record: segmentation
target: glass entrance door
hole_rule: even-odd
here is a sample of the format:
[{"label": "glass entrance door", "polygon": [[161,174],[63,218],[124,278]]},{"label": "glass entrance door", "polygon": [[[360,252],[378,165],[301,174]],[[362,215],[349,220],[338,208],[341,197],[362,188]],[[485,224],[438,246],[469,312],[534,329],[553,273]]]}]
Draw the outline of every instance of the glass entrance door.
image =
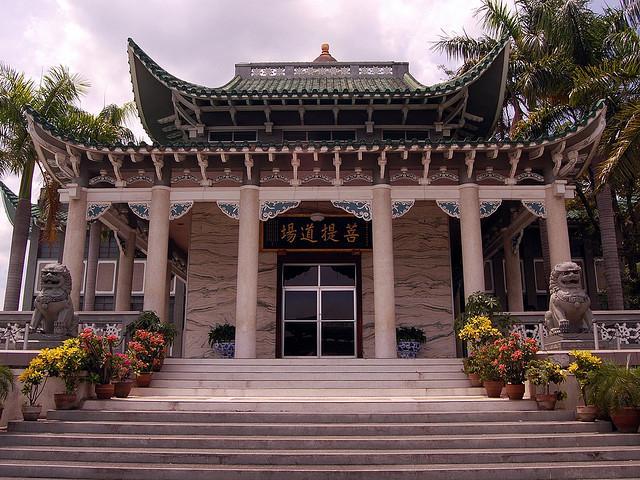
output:
[{"label": "glass entrance door", "polygon": [[283,357],[356,357],[356,264],[284,264],[282,268],[282,335]]}]

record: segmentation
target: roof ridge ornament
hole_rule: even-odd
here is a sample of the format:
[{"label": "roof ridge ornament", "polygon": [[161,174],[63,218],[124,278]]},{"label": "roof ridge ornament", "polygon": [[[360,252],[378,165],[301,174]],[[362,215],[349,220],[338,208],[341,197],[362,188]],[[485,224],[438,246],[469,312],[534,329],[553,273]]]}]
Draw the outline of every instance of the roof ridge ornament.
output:
[{"label": "roof ridge ornament", "polygon": [[314,63],[327,62],[336,62],[337,60],[329,53],[329,49],[330,47],[328,43],[323,43],[321,46],[321,53],[318,57],[313,60]]}]

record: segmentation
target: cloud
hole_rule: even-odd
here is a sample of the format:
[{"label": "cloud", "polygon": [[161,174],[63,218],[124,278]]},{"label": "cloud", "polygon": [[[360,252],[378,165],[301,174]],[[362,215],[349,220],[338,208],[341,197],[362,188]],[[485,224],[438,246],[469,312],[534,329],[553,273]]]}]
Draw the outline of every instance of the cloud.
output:
[{"label": "cloud", "polygon": [[[157,0],[140,1],[124,0],[81,1],[51,0],[4,1],[0,18],[0,60],[36,79],[50,66],[63,64],[89,80],[92,86],[81,105],[86,109],[97,113],[107,103],[122,103],[133,98],[126,52],[126,39],[131,37],[164,68],[182,79],[209,86],[219,86],[232,79],[235,63],[255,61],[310,61],[320,53],[320,43],[331,43],[331,52],[338,60],[371,61],[389,60],[408,61],[415,76],[424,83],[435,83],[443,79],[438,64],[453,65],[447,59],[431,50],[431,42],[436,41],[441,33],[466,30],[471,34],[479,31],[473,13],[480,0],[270,0],[183,0],[179,1]],[[11,227],[3,214],[0,218],[0,292],[3,296],[9,251]],[[139,137],[145,136],[140,123],[136,120],[131,126]],[[17,178],[5,178],[6,182],[17,192]]]}]

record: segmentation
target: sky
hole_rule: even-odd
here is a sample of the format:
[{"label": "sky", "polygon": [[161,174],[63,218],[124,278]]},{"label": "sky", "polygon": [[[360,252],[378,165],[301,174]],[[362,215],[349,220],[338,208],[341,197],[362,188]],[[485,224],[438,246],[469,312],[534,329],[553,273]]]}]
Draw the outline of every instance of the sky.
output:
[{"label": "sky", "polygon": [[[273,61],[312,61],[320,52],[320,44],[330,43],[331,54],[339,61],[409,61],[412,74],[423,83],[430,84],[443,80],[445,76],[437,65],[457,66],[430,47],[444,33],[467,33],[475,37],[481,30],[474,15],[480,0],[124,0],[0,0],[0,62],[7,64],[37,80],[49,67],[62,64],[89,81],[92,86],[80,105],[87,110],[96,113],[106,104],[120,104],[133,99],[126,50],[128,37],[133,38],[158,64],[177,77],[191,82],[213,87],[222,85],[233,77],[235,63]],[[0,217],[0,299],[4,296],[11,235],[11,226],[2,211]],[[9,176],[2,179],[14,191],[18,191],[18,178]],[[139,138],[145,138],[139,121],[132,121],[130,126]],[[597,9],[605,2],[594,1]],[[34,188],[34,202],[39,189]]]}]

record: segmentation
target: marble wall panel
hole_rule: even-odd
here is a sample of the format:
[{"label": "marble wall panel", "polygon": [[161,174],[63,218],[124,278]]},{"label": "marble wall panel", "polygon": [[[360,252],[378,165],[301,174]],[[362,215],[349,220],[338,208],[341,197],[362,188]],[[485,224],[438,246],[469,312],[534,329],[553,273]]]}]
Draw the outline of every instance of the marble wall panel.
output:
[{"label": "marble wall panel", "polygon": [[260,252],[259,257],[258,292],[256,345],[258,358],[275,358],[276,327],[277,281],[277,253],[273,252]]},{"label": "marble wall panel", "polygon": [[[453,333],[448,217],[432,202],[416,202],[415,206],[404,216],[393,221],[394,234],[396,315],[398,325],[417,326],[424,329],[428,340],[421,353],[421,357],[442,357],[455,356],[455,343]],[[207,344],[207,334],[211,324],[225,322],[234,323],[235,307],[238,222],[223,215],[215,204],[197,203],[193,208],[184,346],[184,356],[193,358],[212,355]],[[275,354],[277,276],[277,254],[273,252],[261,252],[259,256],[257,323],[257,357],[262,358],[273,358]],[[363,355],[368,358],[374,357],[374,330],[372,253],[364,251],[361,259],[363,335]]]},{"label": "marble wall panel", "polygon": [[212,355],[208,345],[208,333],[211,326],[216,323],[235,323],[235,310],[238,234],[238,221],[225,216],[214,203],[195,203],[192,209],[191,233],[189,257],[185,330],[183,344],[184,356],[188,358],[199,358]]},{"label": "marble wall panel", "polygon": [[[453,319],[451,289],[451,274],[448,217],[440,210],[434,202],[417,202],[405,216],[393,220],[396,317],[398,326],[415,326],[423,329],[427,337],[427,342],[420,353],[420,357],[454,357],[456,353],[453,331]],[[375,356],[374,347],[373,274],[371,252],[362,254],[363,318],[363,329],[364,357],[371,357]]]}]

